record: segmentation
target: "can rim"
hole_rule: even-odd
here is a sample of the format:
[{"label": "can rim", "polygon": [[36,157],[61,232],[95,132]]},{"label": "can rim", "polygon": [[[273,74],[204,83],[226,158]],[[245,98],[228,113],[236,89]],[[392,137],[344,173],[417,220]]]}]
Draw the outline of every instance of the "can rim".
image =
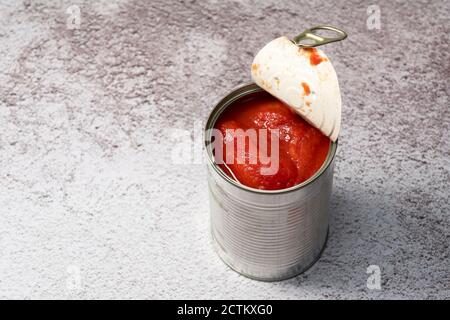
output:
[{"label": "can rim", "polygon": [[[229,177],[212,159],[212,154],[210,144],[210,137],[205,137],[204,145],[208,162],[220,176],[233,185],[243,190],[259,194],[283,194],[292,192],[304,188],[312,183],[320,177],[328,168],[333,161],[337,150],[338,140],[334,142],[330,140],[330,148],[327,157],[321,167],[317,171],[317,172],[308,179],[301,183],[288,188],[276,190],[265,190],[249,187],[239,183]],[[208,116],[205,126],[204,132],[212,128],[222,112],[229,106],[239,99],[253,93],[266,92],[254,83],[250,83],[236,88],[217,103]]]}]

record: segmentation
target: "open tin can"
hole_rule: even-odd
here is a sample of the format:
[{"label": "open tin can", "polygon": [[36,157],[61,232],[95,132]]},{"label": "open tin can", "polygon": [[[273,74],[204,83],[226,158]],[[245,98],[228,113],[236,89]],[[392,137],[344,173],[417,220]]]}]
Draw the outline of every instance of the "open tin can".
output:
[{"label": "open tin can", "polygon": [[337,142],[331,142],[327,157],[322,166],[312,177],[302,183],[286,189],[269,191],[256,189],[245,186],[232,179],[215,163],[213,154],[211,130],[224,110],[240,99],[244,99],[269,94],[255,84],[249,84],[236,89],[220,101],[211,112],[205,126],[205,141],[211,214],[211,229],[214,246],[218,254],[226,264],[236,271],[250,278],[266,281],[274,281],[286,279],[295,276],[309,268],[319,258],[327,240],[329,217],[329,208],[332,189],[334,161],[337,146]]}]

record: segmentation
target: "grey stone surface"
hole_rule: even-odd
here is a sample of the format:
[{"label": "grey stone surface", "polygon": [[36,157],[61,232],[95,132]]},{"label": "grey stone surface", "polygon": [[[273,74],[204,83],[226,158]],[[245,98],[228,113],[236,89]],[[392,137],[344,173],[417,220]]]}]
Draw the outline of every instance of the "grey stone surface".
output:
[{"label": "grey stone surface", "polygon": [[[273,298],[292,299],[315,298],[450,298],[450,202],[450,116],[449,107],[450,47],[450,1],[225,1],[221,0],[176,2],[172,1],[10,1],[0,0],[0,298]],[[201,163],[174,164],[168,141],[177,142],[172,129],[193,131],[206,116],[216,101],[236,86],[250,81],[250,62],[259,48],[278,35],[293,36],[305,28],[324,23],[338,26],[349,32],[347,41],[325,47],[338,72],[343,99],[343,125],[337,159],[329,241],[321,259],[303,275],[278,283],[262,283],[245,278],[227,268],[212,251],[209,233],[209,213],[205,169]],[[381,267],[382,289],[368,290],[366,268],[373,264]],[[381,30],[369,30],[366,25],[368,5],[379,5],[381,12]],[[78,4],[81,15],[79,29],[71,30],[67,7]]]}]

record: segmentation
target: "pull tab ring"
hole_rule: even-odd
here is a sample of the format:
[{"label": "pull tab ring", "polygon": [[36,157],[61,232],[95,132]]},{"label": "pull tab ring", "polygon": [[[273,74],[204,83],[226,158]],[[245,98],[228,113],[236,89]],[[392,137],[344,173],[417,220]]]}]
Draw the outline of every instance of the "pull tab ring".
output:
[{"label": "pull tab ring", "polygon": [[[314,47],[326,44],[343,40],[347,37],[347,33],[337,28],[330,26],[317,26],[306,30],[299,35],[293,38],[292,42],[298,46],[303,47]],[[337,35],[334,37],[325,37],[321,36],[314,31],[325,30],[334,32]]]}]

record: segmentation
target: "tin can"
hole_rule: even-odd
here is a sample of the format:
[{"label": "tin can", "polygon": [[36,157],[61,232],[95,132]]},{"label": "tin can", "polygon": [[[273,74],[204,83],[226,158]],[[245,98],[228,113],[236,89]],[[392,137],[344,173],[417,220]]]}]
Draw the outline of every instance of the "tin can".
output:
[{"label": "tin can", "polygon": [[278,281],[298,275],[310,267],[319,258],[327,240],[329,217],[329,207],[332,189],[334,158],[338,142],[331,142],[327,158],[321,168],[307,181],[289,188],[280,190],[259,190],[242,185],[232,179],[222,171],[214,161],[210,129],[214,128],[214,124],[225,109],[240,99],[247,99],[258,95],[269,94],[255,84],[249,84],[236,89],[220,101],[211,112],[205,126],[205,148],[207,164],[211,219],[211,230],[214,246],[221,259],[234,270],[249,278],[266,281]]}]

